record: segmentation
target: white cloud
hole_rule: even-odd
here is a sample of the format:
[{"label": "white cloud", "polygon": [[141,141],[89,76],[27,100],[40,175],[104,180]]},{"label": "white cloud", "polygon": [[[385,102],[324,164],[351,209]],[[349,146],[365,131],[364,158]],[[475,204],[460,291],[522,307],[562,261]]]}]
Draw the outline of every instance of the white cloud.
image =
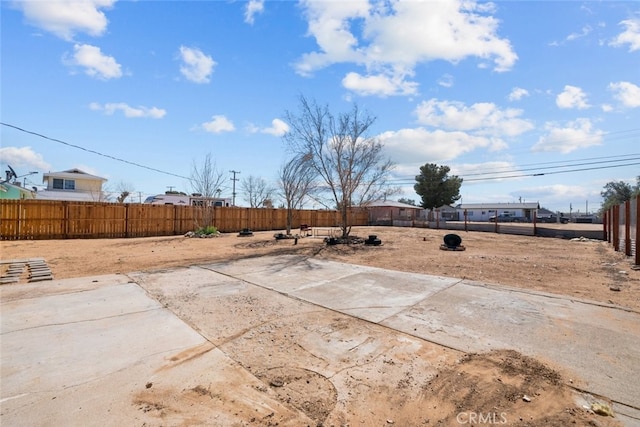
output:
[{"label": "white cloud", "polygon": [[256,14],[261,14],[264,10],[264,0],[248,0],[245,10],[245,22],[252,25],[254,22],[254,18]]},{"label": "white cloud", "polygon": [[634,18],[626,20],[620,22],[621,26],[625,27],[625,31],[619,34],[615,39],[610,42],[610,45],[620,47],[626,44],[629,44],[629,53],[640,49],[640,18]]},{"label": "white cloud", "polygon": [[628,82],[617,82],[615,83],[610,83],[608,87],[610,91],[614,92],[614,98],[622,103],[626,107],[633,108],[640,107],[640,87],[632,83]]},{"label": "white cloud", "polygon": [[[30,147],[26,146],[27,147],[0,147],[0,162],[11,165],[14,169],[19,168],[27,169],[29,173],[32,169],[44,170],[50,170],[51,166],[43,158],[41,154],[37,153]],[[21,171],[17,171],[19,175]]]},{"label": "white cloud", "polygon": [[568,41],[572,41],[580,38],[585,37],[592,32],[592,28],[588,25],[587,25],[582,28],[580,32],[571,33],[566,39]]},{"label": "white cloud", "polygon": [[601,145],[602,143],[604,132],[595,128],[589,119],[584,118],[580,118],[570,122],[563,126],[550,122],[545,125],[546,135],[541,136],[534,146],[532,147],[532,151],[543,151],[567,153],[587,147]]},{"label": "white cloud", "polygon": [[190,81],[197,83],[207,83],[210,81],[210,77],[216,64],[212,57],[205,54],[200,49],[180,46],[180,58],[183,62],[180,68],[181,73]]},{"label": "white cloud", "polygon": [[[315,38],[319,50],[304,54],[294,66],[300,75],[308,75],[319,69],[338,63],[350,63],[366,68],[365,78],[353,73],[342,82],[352,87],[363,87],[366,94],[373,94],[377,87],[380,94],[402,93],[402,90],[388,88],[390,82],[397,88],[402,87],[398,82],[412,76],[416,65],[425,62],[440,60],[457,63],[469,57],[479,58],[483,65],[492,60],[494,70],[500,72],[510,70],[518,58],[509,41],[496,35],[499,21],[490,15],[493,11],[492,4],[458,0],[437,2],[375,2],[370,4],[367,0],[344,2],[322,1],[302,1],[308,23],[308,34]],[[415,93],[415,83],[410,83],[411,93]],[[388,76],[384,80],[378,76]]]},{"label": "white cloud", "polygon": [[84,67],[86,75],[105,80],[115,78],[119,78],[122,76],[121,65],[117,63],[113,57],[103,54],[100,48],[95,46],[84,44],[74,44],[74,53],[72,58],[64,58],[63,60],[67,65]]},{"label": "white cloud", "polygon": [[449,74],[445,74],[439,78],[437,82],[440,86],[448,88],[452,87],[454,84],[454,77]]},{"label": "white cloud", "polygon": [[231,121],[227,119],[224,115],[213,115],[211,121],[203,123],[201,126],[201,128],[208,132],[213,133],[231,132],[235,130],[235,127]]},{"label": "white cloud", "polygon": [[406,95],[417,94],[417,83],[404,81],[403,79],[396,76],[390,76],[381,74],[377,75],[362,76],[355,72],[350,72],[344,78],[342,83],[345,88],[361,95],[377,95],[381,96]]},{"label": "white cloud", "polygon": [[[558,206],[562,209],[568,209],[571,202],[575,202],[589,200],[601,200],[600,192],[599,188],[603,186],[594,186],[593,183],[585,183],[585,185],[571,185],[559,184],[529,187],[525,187],[518,189],[516,194],[522,197],[528,201],[540,201],[541,207],[556,210]],[[589,203],[589,210],[595,210],[600,209],[598,205]]]},{"label": "white cloud", "polygon": [[262,133],[269,134],[275,136],[281,136],[285,134],[289,130],[289,126],[285,122],[281,120],[276,118],[277,119],[272,120],[272,126],[268,128],[258,130]]},{"label": "white cloud", "polygon": [[497,149],[504,148],[504,144],[500,140],[479,136],[474,136],[464,132],[448,132],[440,130],[430,131],[423,128],[415,128],[413,129],[402,129],[398,131],[390,131],[382,133],[378,136],[390,158],[397,163],[416,163],[416,158],[423,164],[427,162],[437,162],[451,160],[463,154],[479,148]]},{"label": "white cloud", "polygon": [[468,107],[464,103],[432,99],[418,104],[415,112],[418,118],[418,122],[425,125],[452,130],[469,131],[482,135],[505,136],[511,137],[519,135],[533,129],[533,124],[528,120],[520,118],[523,110],[510,108],[502,110],[492,103],[477,103]]},{"label": "white cloud", "polygon": [[158,119],[163,118],[166,114],[166,110],[155,107],[143,107],[145,106],[132,107],[125,103],[107,103],[103,105],[96,103],[91,103],[89,106],[90,109],[103,112],[108,115],[113,115],[116,111],[120,111],[128,118],[149,118]]},{"label": "white cloud", "polygon": [[529,96],[529,92],[525,89],[517,87],[515,87],[508,96],[508,100],[511,101],[517,101],[521,99],[526,96]]},{"label": "white cloud", "polygon": [[590,107],[587,101],[587,97],[581,88],[569,85],[566,85],[563,92],[556,96],[556,104],[559,108],[566,109],[570,109],[574,108],[579,109],[586,109]]},{"label": "white cloud", "polygon": [[75,0],[24,0],[13,3],[22,10],[28,22],[36,26],[52,33],[65,40],[71,41],[75,33],[82,32],[94,36],[101,36],[106,30],[108,21],[101,9],[108,9],[114,4],[116,0],[85,0],[81,1]]}]

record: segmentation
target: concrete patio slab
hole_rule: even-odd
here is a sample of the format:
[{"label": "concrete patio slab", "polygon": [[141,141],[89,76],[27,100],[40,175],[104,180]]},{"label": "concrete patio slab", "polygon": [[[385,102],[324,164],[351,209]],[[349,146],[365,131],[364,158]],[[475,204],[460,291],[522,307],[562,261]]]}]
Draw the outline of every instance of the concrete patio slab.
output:
[{"label": "concrete patio slab", "polygon": [[[613,399],[615,409],[627,426],[640,425],[640,385],[635,379],[640,361],[640,313],[568,297],[448,278],[393,271],[290,256],[279,256],[248,259],[170,270],[104,276],[0,287],[0,422],[7,425],[68,425],[195,424],[230,425],[258,420],[283,426],[314,422],[313,410],[305,411],[308,401],[284,406],[284,388],[264,386],[287,374],[283,368],[294,355],[291,378],[307,378],[307,383],[296,386],[321,389],[328,402],[317,402],[316,411],[353,411],[361,420],[380,420],[363,401],[350,400],[349,387],[355,381],[361,385],[381,372],[393,372],[399,385],[405,379],[423,385],[440,364],[458,354],[502,348],[514,349],[575,373],[585,391]],[[408,372],[397,370],[394,359],[410,363]]]},{"label": "concrete patio slab", "polygon": [[[116,426],[162,422],[170,425],[187,424],[231,425],[253,419],[274,419],[282,425],[295,425],[308,419],[304,414],[284,406],[271,396],[260,391],[261,382],[155,300],[135,283],[123,283],[119,276],[102,277],[57,281],[55,286],[47,291],[39,289],[40,296],[28,296],[29,292],[21,285],[0,288],[2,320],[0,328],[0,417],[2,425],[49,425]],[[227,387],[230,382],[237,386]]]},{"label": "concrete patio slab", "polygon": [[[324,307],[398,330],[460,351],[475,352],[501,348],[515,349],[527,355],[549,361],[566,369],[585,381],[584,388],[590,392],[608,397],[615,402],[619,411],[640,421],[640,383],[631,380],[640,361],[640,314],[620,308],[564,296],[440,277],[399,272],[318,260],[301,260],[297,257],[281,256],[239,261],[237,265],[240,279]],[[234,275],[233,266],[213,264],[205,268]]]}]

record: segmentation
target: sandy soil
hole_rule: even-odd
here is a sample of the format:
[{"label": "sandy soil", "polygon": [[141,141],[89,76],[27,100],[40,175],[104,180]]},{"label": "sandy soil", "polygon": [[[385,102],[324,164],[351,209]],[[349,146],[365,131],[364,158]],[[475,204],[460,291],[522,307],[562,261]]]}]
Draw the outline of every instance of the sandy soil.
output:
[{"label": "sandy soil", "polygon": [[[364,237],[374,234],[383,241],[381,246],[367,246],[362,244],[329,246],[320,238],[274,239],[274,232],[258,232],[248,238],[230,234],[208,239],[172,237],[101,240],[1,241],[2,260],[40,257],[45,259],[56,279],[113,273],[160,270],[224,260],[257,257],[269,254],[293,254],[396,270],[462,278],[571,296],[624,307],[640,313],[640,271],[633,269],[631,260],[614,251],[604,242],[585,240],[577,241],[471,232],[459,232],[465,251],[449,251],[440,249],[446,230],[357,227],[351,234]],[[318,425],[477,425],[486,423],[523,426],[618,425],[614,418],[599,416],[577,404],[571,383],[559,367],[555,367],[508,350],[479,355],[465,355],[427,343],[418,351],[400,354],[398,349],[390,348],[361,379],[345,377],[343,386],[354,391],[347,409],[336,411],[336,393],[330,381],[312,372],[287,367],[288,359],[297,357],[294,353],[284,353],[278,365],[268,365],[262,356],[265,351],[259,329],[255,329],[255,349],[245,341],[240,348],[231,343],[214,343],[263,381],[267,390],[283,402],[300,410]],[[317,318],[318,329],[352,330],[353,334],[386,334],[363,322],[333,313],[333,319]],[[295,338],[303,333],[301,324],[265,324],[274,349],[296,348]],[[186,296],[167,298],[158,287],[152,294],[189,323],[190,302]],[[252,303],[219,304],[219,310],[230,310],[237,319],[263,314],[252,311]],[[394,409],[395,416],[370,417],[377,407]],[[277,419],[255,419],[247,425],[277,425]],[[204,388],[192,390],[195,397],[211,399],[211,391]],[[142,408],[153,407],[153,395],[139,397],[139,402],[148,402]],[[425,369],[425,360],[441,360],[437,363]],[[469,418],[478,416],[486,417],[479,423]],[[304,364],[289,360],[293,367]],[[159,425],[168,420],[159,416]]]}]

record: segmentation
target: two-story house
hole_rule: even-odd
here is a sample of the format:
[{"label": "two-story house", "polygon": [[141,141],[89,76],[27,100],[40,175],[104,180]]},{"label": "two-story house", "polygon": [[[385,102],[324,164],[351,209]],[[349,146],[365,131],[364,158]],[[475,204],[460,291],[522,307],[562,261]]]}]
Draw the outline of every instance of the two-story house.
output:
[{"label": "two-story house", "polygon": [[107,179],[86,173],[76,168],[59,172],[51,172],[43,174],[43,181],[46,185],[45,189],[37,192],[36,198],[44,200],[90,201],[105,201],[105,197],[102,188]]}]

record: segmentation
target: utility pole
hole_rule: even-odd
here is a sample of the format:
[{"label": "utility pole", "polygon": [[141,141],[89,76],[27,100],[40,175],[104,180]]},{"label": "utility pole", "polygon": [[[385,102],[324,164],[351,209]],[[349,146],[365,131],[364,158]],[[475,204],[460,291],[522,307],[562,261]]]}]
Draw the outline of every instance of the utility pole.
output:
[{"label": "utility pole", "polygon": [[232,206],[235,206],[236,188],[236,181],[240,180],[237,177],[236,179],[236,174],[240,174],[242,172],[238,171],[232,170],[229,172],[233,174],[233,178],[230,179],[233,181],[232,200]]}]

